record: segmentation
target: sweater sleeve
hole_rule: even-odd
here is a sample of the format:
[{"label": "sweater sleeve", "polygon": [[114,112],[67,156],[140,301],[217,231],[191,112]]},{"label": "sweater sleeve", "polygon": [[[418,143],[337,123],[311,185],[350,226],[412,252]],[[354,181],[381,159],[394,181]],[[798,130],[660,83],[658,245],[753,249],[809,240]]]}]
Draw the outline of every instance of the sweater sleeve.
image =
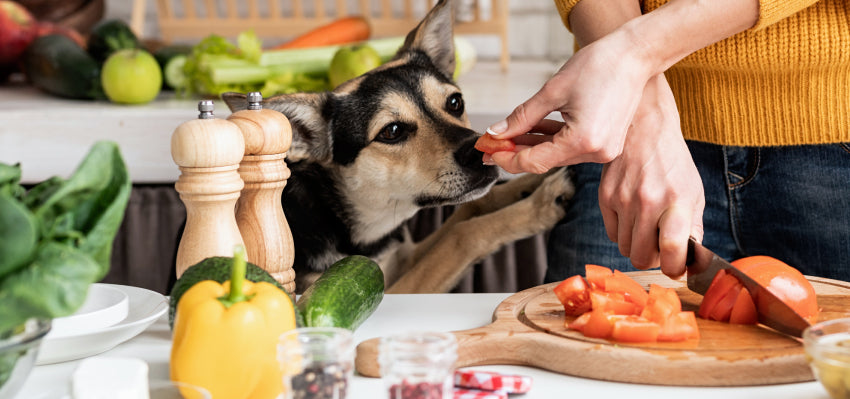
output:
[{"label": "sweater sleeve", "polygon": [[581,0],[554,0],[555,5],[561,17],[563,23],[568,30],[572,32],[569,22],[569,15],[573,7]]},{"label": "sweater sleeve", "polygon": [[755,30],[759,30],[771,25],[816,3],[819,0],[760,0],[759,5],[759,17],[755,25],[750,29]]}]

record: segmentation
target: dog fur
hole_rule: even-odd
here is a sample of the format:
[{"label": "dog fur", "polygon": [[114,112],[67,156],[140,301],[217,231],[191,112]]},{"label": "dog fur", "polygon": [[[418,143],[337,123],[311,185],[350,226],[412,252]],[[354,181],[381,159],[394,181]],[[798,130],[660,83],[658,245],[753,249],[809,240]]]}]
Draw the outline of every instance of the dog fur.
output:
[{"label": "dog fur", "polygon": [[[282,112],[292,124],[293,143],[286,157],[291,174],[282,197],[283,208],[294,237],[296,285],[299,292],[335,261],[356,253],[374,259],[383,270],[388,293],[448,292],[466,275],[471,265],[510,242],[544,232],[564,216],[564,203],[573,195],[573,187],[566,168],[543,175],[523,175],[498,184],[499,168],[482,164],[482,153],[472,148],[479,134],[471,130],[460,89],[451,79],[455,66],[451,8],[446,0],[440,0],[408,37],[393,59],[383,65],[328,92],[282,95],[264,99],[264,107]],[[459,205],[443,225],[423,240],[414,243],[405,223],[424,207]],[[246,109],[245,94],[225,93],[222,97],[232,111]]]}]

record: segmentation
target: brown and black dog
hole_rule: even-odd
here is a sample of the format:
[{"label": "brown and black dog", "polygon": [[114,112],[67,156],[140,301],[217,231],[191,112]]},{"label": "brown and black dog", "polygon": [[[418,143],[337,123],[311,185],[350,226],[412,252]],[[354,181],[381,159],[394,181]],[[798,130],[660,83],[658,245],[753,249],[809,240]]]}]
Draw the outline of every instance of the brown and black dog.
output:
[{"label": "brown and black dog", "polygon": [[[263,107],[284,113],[292,124],[293,144],[286,158],[291,172],[282,200],[285,214],[294,237],[296,285],[301,292],[319,273],[344,256],[358,254],[373,258],[383,269],[388,293],[449,292],[475,263],[507,243],[549,230],[564,214],[564,203],[573,195],[573,186],[566,168],[543,175],[524,175],[496,184],[500,174],[496,167],[482,164],[482,153],[472,147],[480,134],[470,129],[461,91],[451,78],[455,69],[451,5],[445,0],[439,1],[408,36],[394,58],[380,67],[342,84],[331,92],[281,95],[265,99]],[[425,239],[414,243],[405,223],[422,208],[459,204],[448,220]],[[222,96],[232,111],[246,108],[245,94],[227,93]]]}]

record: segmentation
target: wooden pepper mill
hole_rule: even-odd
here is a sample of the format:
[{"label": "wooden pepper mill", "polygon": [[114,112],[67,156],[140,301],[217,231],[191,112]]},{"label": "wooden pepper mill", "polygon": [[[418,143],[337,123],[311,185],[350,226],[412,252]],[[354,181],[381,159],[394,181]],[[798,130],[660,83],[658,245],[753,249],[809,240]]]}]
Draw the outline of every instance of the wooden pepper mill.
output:
[{"label": "wooden pepper mill", "polygon": [[176,262],[177,278],[189,267],[208,257],[215,256],[233,257],[234,245],[243,243],[235,218],[235,206],[244,184],[237,170],[244,154],[245,144],[241,131],[234,123],[213,117],[214,103],[208,99],[198,103],[199,118],[185,122],[175,129],[171,139],[172,158],[182,172],[174,186],[186,208],[187,218],[183,234],[179,243]]},{"label": "wooden pepper mill", "polygon": [[240,128],[245,140],[245,153],[238,171],[245,184],[237,204],[236,219],[246,245],[247,254],[253,263],[267,271],[289,292],[294,294],[295,287],[293,266],[294,256],[293,238],[281,205],[281,196],[290,174],[285,158],[292,142],[292,133],[289,121],[282,113],[262,107],[262,96],[258,91],[247,94],[248,109],[233,113],[228,119]]}]

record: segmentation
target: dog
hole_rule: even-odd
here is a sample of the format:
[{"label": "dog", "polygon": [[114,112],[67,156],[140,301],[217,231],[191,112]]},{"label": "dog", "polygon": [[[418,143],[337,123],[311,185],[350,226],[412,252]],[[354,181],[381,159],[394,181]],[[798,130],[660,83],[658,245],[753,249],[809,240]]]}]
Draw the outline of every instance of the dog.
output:
[{"label": "dog", "polygon": [[[467,274],[471,265],[510,242],[544,232],[565,215],[564,205],[575,191],[566,168],[543,175],[524,175],[501,182],[499,168],[482,164],[482,153],[473,147],[480,134],[471,129],[460,88],[452,80],[455,63],[452,24],[452,10],[447,0],[440,0],[407,36],[392,60],[327,92],[279,95],[265,99],[262,107],[282,112],[292,124],[293,140],[286,159],[291,172],[282,197],[284,212],[293,235],[295,251],[294,264],[297,292],[302,292],[319,274],[340,258],[357,253],[374,259],[384,272],[386,293],[449,292]],[[406,224],[421,208],[458,205],[450,217],[437,230],[419,242],[414,242]],[[221,97],[233,112],[247,108],[246,95],[226,92]]]}]

